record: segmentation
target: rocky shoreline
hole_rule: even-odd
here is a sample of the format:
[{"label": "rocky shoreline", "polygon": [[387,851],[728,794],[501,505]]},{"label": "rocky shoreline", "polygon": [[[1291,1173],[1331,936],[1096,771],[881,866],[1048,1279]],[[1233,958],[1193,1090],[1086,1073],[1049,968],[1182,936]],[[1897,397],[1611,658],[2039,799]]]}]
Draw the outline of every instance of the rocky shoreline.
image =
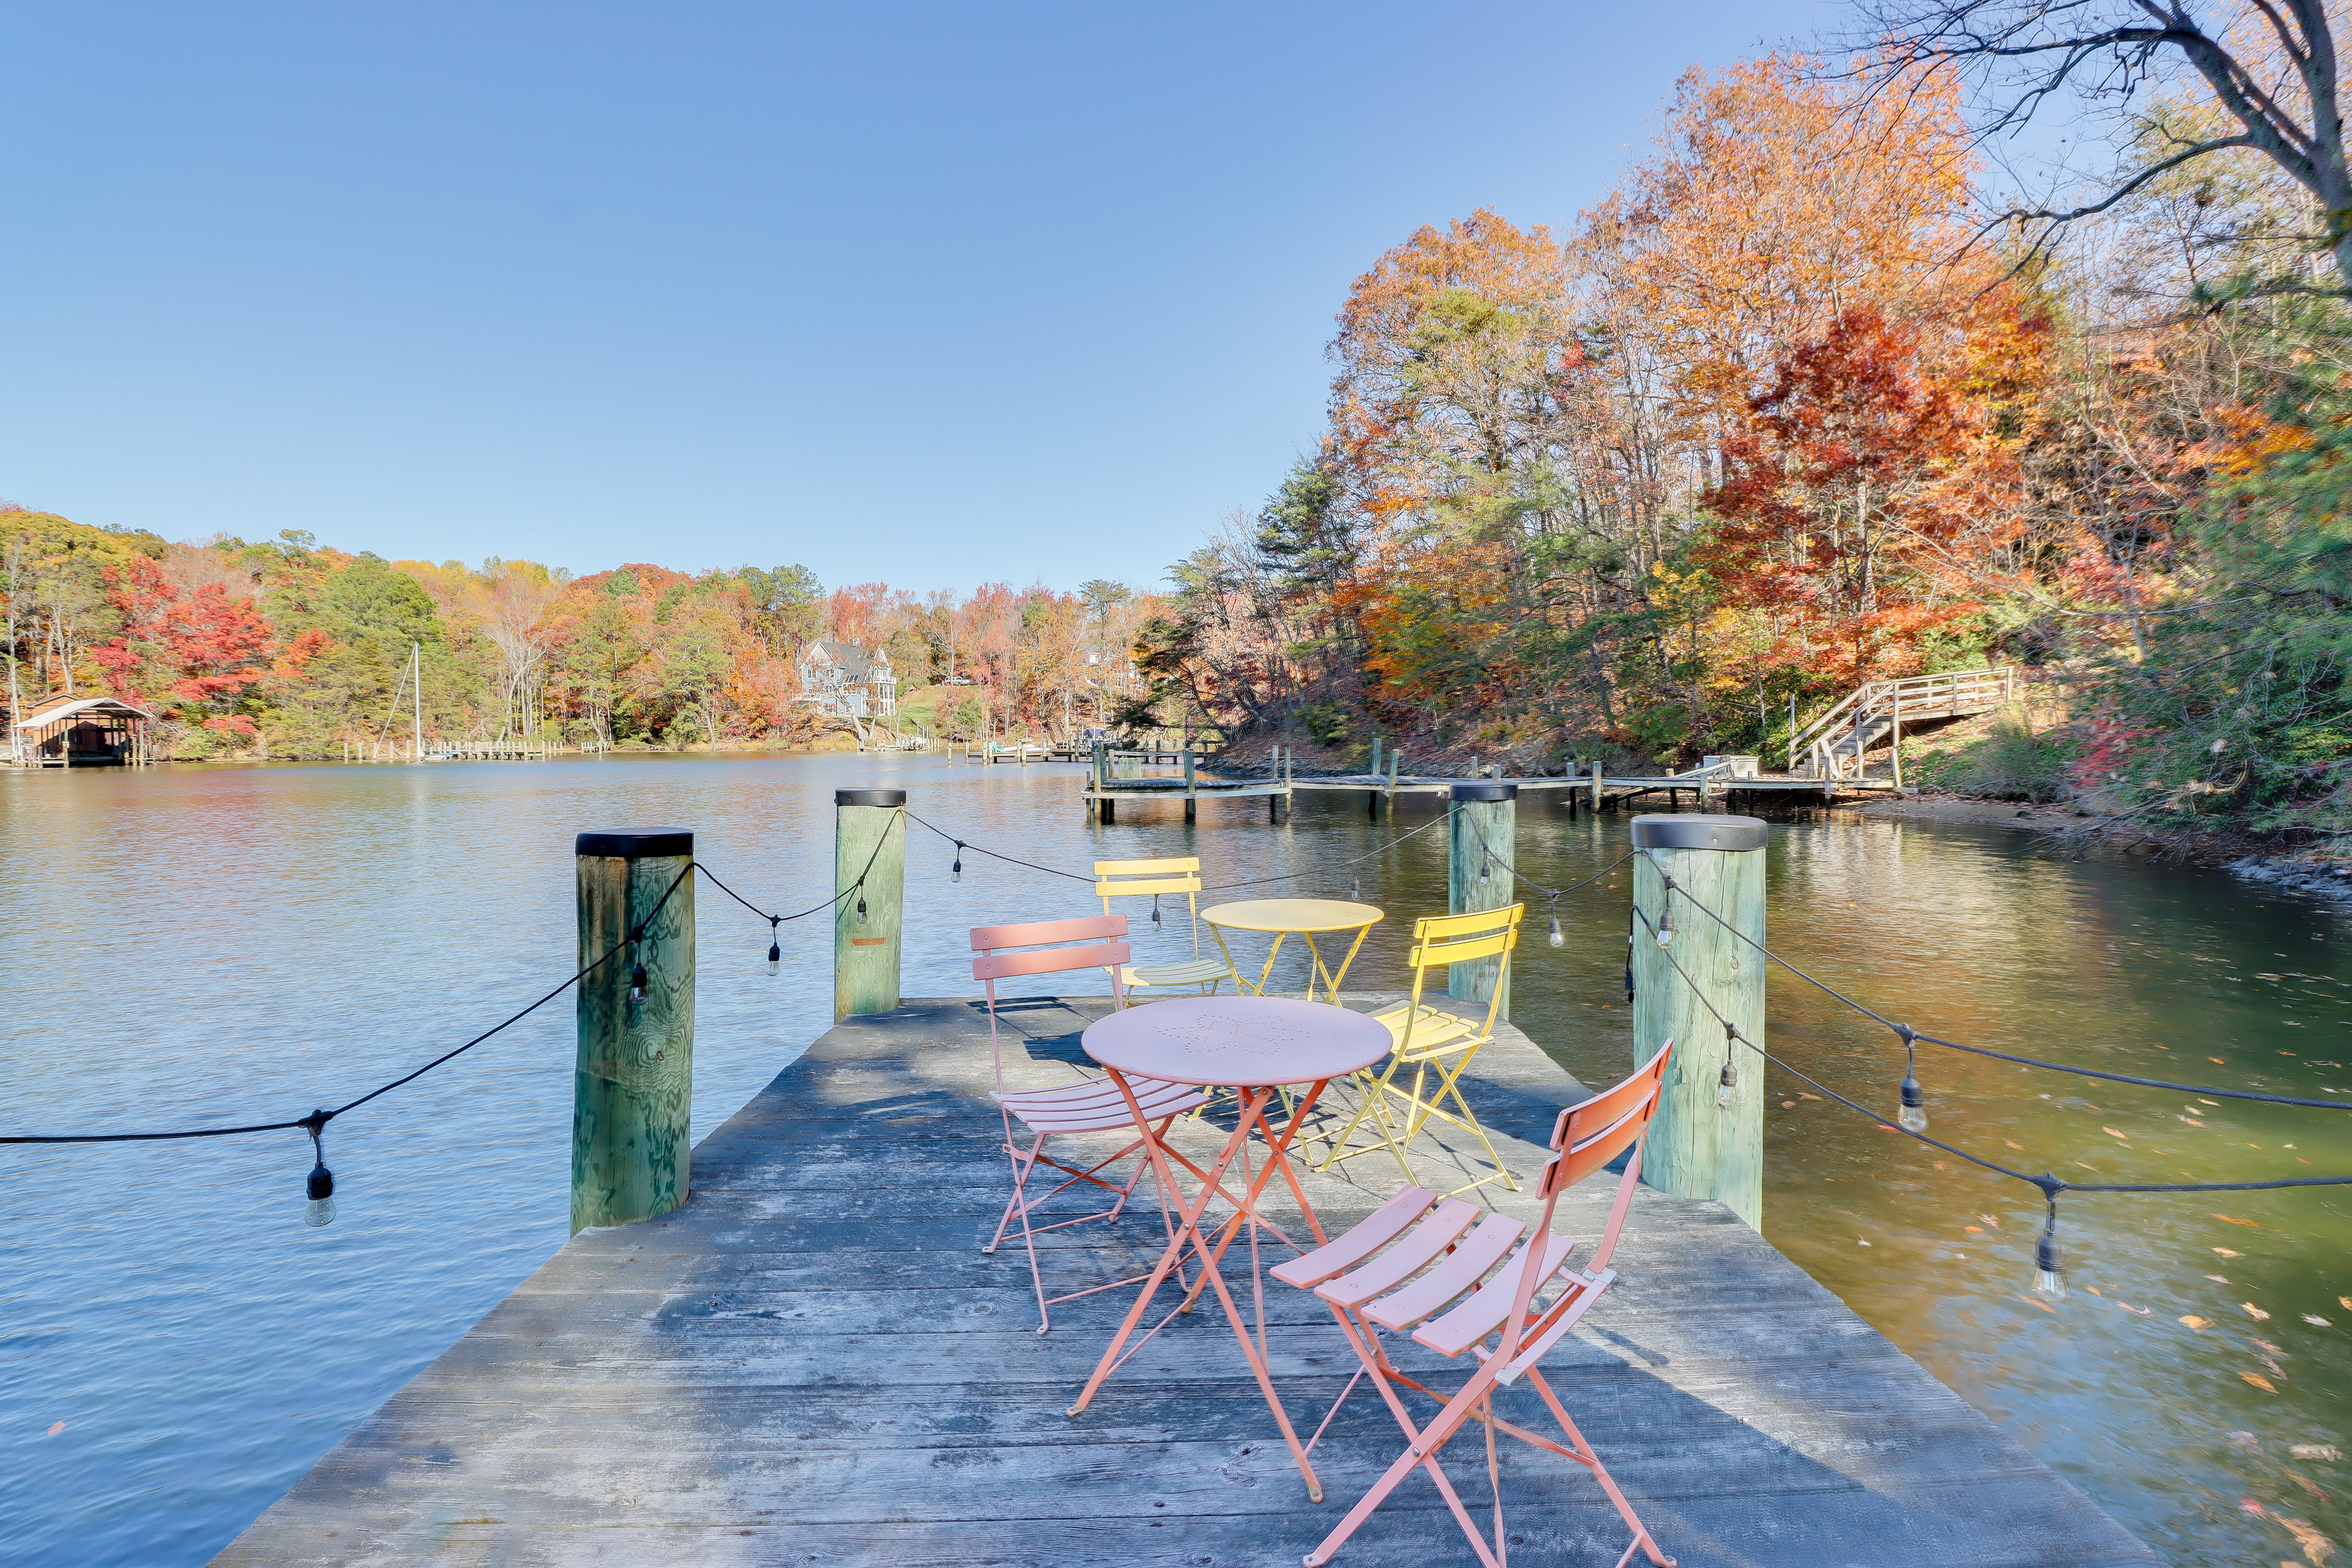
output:
[{"label": "rocky shoreline", "polygon": [[1907,795],[1841,807],[1864,816],[1903,820],[1960,822],[2012,828],[2039,834],[2054,846],[2082,854],[2095,847],[2108,852],[2159,857],[2222,868],[2248,880],[2352,902],[2352,859],[2305,847],[2291,848],[2239,833],[2139,823],[2128,818],[2098,815],[2075,803],[2020,803],[1935,792]]}]

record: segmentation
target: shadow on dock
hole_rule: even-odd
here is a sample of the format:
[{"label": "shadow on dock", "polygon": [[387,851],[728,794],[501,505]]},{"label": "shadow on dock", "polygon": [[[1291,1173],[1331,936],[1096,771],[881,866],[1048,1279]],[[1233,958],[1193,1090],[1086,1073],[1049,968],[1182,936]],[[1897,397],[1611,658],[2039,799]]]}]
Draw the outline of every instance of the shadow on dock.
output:
[{"label": "shadow on dock", "polygon": [[[1063,1415],[1132,1297],[1124,1289],[1059,1306],[1045,1338],[1019,1245],[982,1256],[1007,1192],[980,1005],[934,999],[835,1027],[695,1151],[690,1203],[659,1221],[582,1234],[353,1433],[215,1561],[219,1564],[919,1564],[979,1568],[1297,1563],[1402,1447],[1380,1397],[1360,1384],[1314,1451],[1328,1500],[1312,1505],[1214,1302],[1151,1340],[1077,1420]],[[1642,1189],[1616,1262],[1623,1281],[1545,1370],[1665,1549],[1685,1568],[2154,1564],[2148,1551],[1722,1208]],[[1505,1443],[1503,1486],[1514,1562],[1608,1566],[1625,1546],[1621,1521],[1580,1468]],[[1514,1030],[1477,1059],[1465,1084],[1523,1184],[1574,1082]],[[1312,1431],[1357,1364],[1335,1324],[1313,1299],[1268,1281],[1265,1307],[1273,1373],[1302,1435]],[[1340,1553],[1339,1564],[1409,1568],[1475,1561],[1431,1484],[1415,1476]],[[1079,1032],[1109,1000],[1040,998],[1005,1008],[1008,1073],[1024,1088],[1066,1080],[1080,1068]],[[1163,1233],[1142,1193],[1127,1218],[1043,1237],[1050,1289],[1148,1269]],[[1326,1227],[1335,1233],[1402,1184],[1393,1162],[1372,1155],[1307,1183]],[[1448,1449],[1465,1503],[1485,1514],[1484,1445],[1472,1435]],[[1597,1235],[1613,1184],[1592,1182],[1562,1205],[1563,1231]],[[1532,1219],[1532,1196],[1485,1186],[1482,1200]],[[1248,1310],[1247,1262],[1237,1242],[1226,1275]],[[1462,1373],[1410,1345],[1450,1385]]]}]

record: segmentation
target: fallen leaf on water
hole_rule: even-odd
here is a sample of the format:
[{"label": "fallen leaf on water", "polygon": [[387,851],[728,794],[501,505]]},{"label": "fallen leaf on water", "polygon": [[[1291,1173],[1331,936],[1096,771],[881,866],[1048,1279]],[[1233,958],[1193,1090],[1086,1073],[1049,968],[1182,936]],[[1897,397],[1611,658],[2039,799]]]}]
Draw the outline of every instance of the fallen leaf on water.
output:
[{"label": "fallen leaf on water", "polygon": [[2251,1384],[2269,1393],[2276,1393],[2275,1388],[2268,1380],[2257,1374],[2242,1371],[2238,1375]]},{"label": "fallen leaf on water", "polygon": [[2010,1149],[2022,1151],[2023,1145],[2011,1140],[2004,1139],[2004,1142]]},{"label": "fallen leaf on water", "polygon": [[1964,1227],[1964,1232],[1970,1234],[1983,1234],[1983,1227],[1976,1226],[1969,1226]]},{"label": "fallen leaf on water", "polygon": [[2282,1355],[2285,1353],[2282,1348],[2259,1338],[2250,1336],[2250,1342],[2255,1344],[2263,1350],[2273,1355]]},{"label": "fallen leaf on water", "polygon": [[2179,1322],[2196,1331],[2201,1331],[2211,1326],[2211,1321],[2197,1315],[2184,1315],[2178,1319]]},{"label": "fallen leaf on water", "polygon": [[2249,1451],[2260,1452],[2260,1441],[2252,1432],[2239,1431],[2224,1433],[2224,1439],[2233,1445]]},{"label": "fallen leaf on water", "polygon": [[2221,1058],[2209,1057],[2208,1060],[2217,1065],[2226,1065]]},{"label": "fallen leaf on water", "polygon": [[2242,1510],[2258,1516],[2267,1516],[2268,1510],[2259,1500],[2250,1498],[2242,1498],[2240,1504]]},{"label": "fallen leaf on water", "polygon": [[2335,1548],[2334,1542],[2322,1535],[2306,1521],[2281,1514],[2273,1515],[2294,1536],[2307,1559],[2315,1565],[2323,1565]]},{"label": "fallen leaf on water", "polygon": [[2260,1229],[2258,1223],[2248,1219],[2223,1215],[2217,1212],[2211,1216],[2226,1223]]},{"label": "fallen leaf on water", "polygon": [[2292,1445],[2289,1450],[2290,1454],[2298,1458],[2335,1461],[2342,1459],[2341,1450],[2334,1445]]},{"label": "fallen leaf on water", "polygon": [[2230,1282],[2226,1277],[2216,1274],[2208,1274],[2202,1277],[2213,1282],[2226,1284]]},{"label": "fallen leaf on water", "polygon": [[2225,1258],[2236,1258],[2242,1255],[2226,1247],[2216,1247],[2210,1249],[2217,1255]]},{"label": "fallen leaf on water", "polygon": [[2241,1303],[2242,1310],[2251,1317],[2259,1321],[2268,1320],[2272,1314],[2250,1302]]},{"label": "fallen leaf on water", "polygon": [[2348,1310],[2352,1310],[2352,1296],[2339,1296],[2339,1304]]},{"label": "fallen leaf on water", "polygon": [[2055,1313],[2055,1309],[2044,1302],[2031,1297],[2020,1295],[2018,1299],[2046,1312]]},{"label": "fallen leaf on water", "polygon": [[1998,1228],[2000,1223],[1998,1216],[1987,1214],[1980,1214],[1978,1217],[1980,1223],[1986,1226]]},{"label": "fallen leaf on water", "polygon": [[2103,1126],[2102,1131],[2109,1135],[2122,1140],[2128,1141],[2128,1135],[2114,1128]]},{"label": "fallen leaf on water", "polygon": [[2324,1328],[2332,1327],[2330,1321],[2316,1315],[2307,1313],[2303,1315],[2304,1320],[2306,1323]]},{"label": "fallen leaf on water", "polygon": [[1804,1091],[1797,1091],[1799,1099],[1805,1100],[1818,1100],[1822,1097]]},{"label": "fallen leaf on water", "polygon": [[2330,1496],[2310,1479],[2295,1472],[2289,1471],[2285,1473],[2311,1495],[2326,1501]]},{"label": "fallen leaf on water", "polygon": [[2096,1296],[2104,1296],[2096,1286],[2089,1286],[2085,1288],[2090,1294]]},{"label": "fallen leaf on water", "polygon": [[2098,1173],[2098,1168],[2079,1161],[2073,1161],[2069,1163],[2084,1170]]},{"label": "fallen leaf on water", "polygon": [[1857,1245],[1863,1247],[1867,1247],[1873,1245],[1864,1238],[1856,1237]]},{"label": "fallen leaf on water", "polygon": [[1794,1108],[1797,1102],[1794,1100],[1784,1100],[1781,1102],[1781,1108]]},{"label": "fallen leaf on water", "polygon": [[2140,1307],[2136,1307],[2125,1302],[2118,1301],[2115,1303],[2124,1310],[2143,1316],[2152,1315],[2153,1310]]},{"label": "fallen leaf on water", "polygon": [[66,1426],[67,1423],[61,1420],[52,1425],[47,1431],[47,1436],[54,1436],[62,1432]]},{"label": "fallen leaf on water", "polygon": [[2193,1127],[2201,1128],[2206,1125],[2203,1121],[2195,1120],[2187,1116],[2178,1116],[2177,1119]]}]

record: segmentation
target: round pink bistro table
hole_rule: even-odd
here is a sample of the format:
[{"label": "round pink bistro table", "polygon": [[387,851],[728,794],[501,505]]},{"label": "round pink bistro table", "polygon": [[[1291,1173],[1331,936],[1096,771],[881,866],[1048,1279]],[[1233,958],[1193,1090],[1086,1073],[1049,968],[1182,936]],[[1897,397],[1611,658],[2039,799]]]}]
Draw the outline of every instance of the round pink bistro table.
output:
[{"label": "round pink bistro table", "polygon": [[[1368,1016],[1327,1003],[1241,995],[1176,999],[1122,1008],[1087,1026],[1082,1043],[1126,1098],[1157,1177],[1181,1211],[1161,1258],[1069,1414],[1077,1416],[1123,1359],[1121,1354],[1160,1285],[1177,1267],[1188,1245],[1202,1263],[1202,1280],[1192,1286],[1175,1312],[1189,1307],[1204,1284],[1214,1289],[1315,1501],[1321,1501],[1321,1488],[1272,1383],[1264,1349],[1262,1320],[1255,1341],[1218,1268],[1223,1253],[1245,1224],[1253,1227],[1254,1283],[1262,1308],[1262,1283],[1255,1279],[1256,1204],[1268,1181],[1279,1170],[1319,1245],[1325,1235],[1286,1153],[1292,1139],[1328,1082],[1370,1066],[1388,1055],[1392,1040],[1387,1026]],[[1234,1088],[1241,1102],[1235,1126],[1215,1161],[1206,1170],[1160,1141],[1138,1103],[1131,1079]],[[1266,1140],[1266,1158],[1238,1201],[1223,1191],[1222,1180],[1255,1127]],[[1266,1125],[1265,1115],[1282,1086],[1307,1084],[1278,1134]],[[1236,1211],[1212,1239],[1200,1227],[1209,1202],[1222,1195]],[[1201,1181],[1197,1197],[1184,1202],[1173,1167],[1181,1163]]]}]

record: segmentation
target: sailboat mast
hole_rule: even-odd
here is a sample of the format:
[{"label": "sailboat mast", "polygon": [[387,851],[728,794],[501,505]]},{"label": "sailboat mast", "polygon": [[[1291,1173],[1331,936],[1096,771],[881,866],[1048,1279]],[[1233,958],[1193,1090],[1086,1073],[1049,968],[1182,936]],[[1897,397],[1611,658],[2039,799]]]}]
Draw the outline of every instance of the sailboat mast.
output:
[{"label": "sailboat mast", "polygon": [[422,763],[421,643],[412,642],[412,666],[413,684],[415,688],[412,761]]}]

